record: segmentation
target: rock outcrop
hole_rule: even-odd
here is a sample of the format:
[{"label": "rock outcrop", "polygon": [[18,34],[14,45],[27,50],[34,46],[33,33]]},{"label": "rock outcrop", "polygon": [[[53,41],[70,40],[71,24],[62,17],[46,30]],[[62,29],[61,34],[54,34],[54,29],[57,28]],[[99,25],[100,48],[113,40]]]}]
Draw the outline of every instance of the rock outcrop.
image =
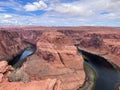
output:
[{"label": "rock outcrop", "polygon": [[106,58],[111,62],[119,66],[120,68],[120,57],[119,59],[120,53],[120,28],[104,27],[82,27],[80,28],[79,26],[78,30],[58,30],[68,36],[73,42],[75,44],[81,48],[82,49],[86,50],[86,51],[101,55],[102,56]]},{"label": "rock outcrop", "polygon": [[16,32],[2,31],[0,31],[0,60],[5,59],[6,60],[11,59],[23,50],[24,50],[24,49],[26,46],[25,47],[24,42],[23,44],[20,38],[18,33]]},{"label": "rock outcrop", "polygon": [[18,30],[14,29],[13,30],[9,30],[9,27],[8,29],[2,30],[0,30],[0,61],[2,60],[6,60],[8,61],[12,59],[23,51],[25,50],[25,48],[29,47],[30,44],[29,43],[35,44],[37,40],[37,36],[41,35],[41,31],[31,31],[33,30],[29,31],[26,31],[22,29]]},{"label": "rock outcrop", "polygon": [[[61,85],[61,84],[60,80],[54,79],[48,79],[37,81],[32,81],[27,83],[21,82],[9,82],[8,79],[13,72],[14,72],[12,66],[8,65],[9,64],[5,61],[0,61],[0,90],[62,90]],[[22,76],[23,79],[23,74],[19,73],[20,76],[21,74],[20,78]],[[19,78],[19,76],[16,77],[15,75],[14,78]],[[19,69],[18,71],[20,71]]]},{"label": "rock outcrop", "polygon": [[[27,37],[27,33],[25,30],[24,33],[19,31],[5,31],[5,33],[1,33],[4,35],[7,35],[8,37],[3,38],[3,36],[1,36],[1,42],[3,42],[5,43],[0,45],[4,46],[4,48],[0,47],[2,50],[0,55],[4,57],[8,57],[4,59],[9,59],[5,61],[1,61],[0,74],[0,86],[1,84],[0,90],[47,90],[75,90],[82,86],[85,80],[85,75],[83,65],[83,61],[82,56],[78,53],[76,48],[69,39],[68,37],[63,34],[59,32],[53,31],[44,31],[42,35],[34,33],[34,35],[30,36]],[[10,67],[6,61],[10,61],[9,60],[10,58],[15,56],[17,55],[27,47],[29,47],[29,44],[29,43],[33,44],[36,44],[37,49],[35,53],[27,58],[26,62],[23,65],[20,69],[12,71],[14,70],[12,69],[5,69],[9,67]],[[13,44],[10,46],[7,45],[7,41]],[[12,50],[10,51],[6,50],[9,48]],[[14,37],[14,32],[16,35],[16,37]],[[31,33],[34,31],[30,31]],[[28,43],[24,43],[26,42],[30,42]],[[13,41],[13,42],[11,41],[12,39]],[[11,48],[12,45],[13,48]],[[17,50],[16,51],[16,52],[13,51]],[[3,58],[0,59],[3,60]],[[3,54],[2,52],[3,50]]]},{"label": "rock outcrop", "polygon": [[36,46],[37,44],[37,50],[35,54],[29,57],[26,63],[25,62],[25,67],[22,68],[24,72],[25,72],[29,75],[31,80],[38,80],[50,78],[55,78],[61,81],[62,90],[75,90],[79,88],[79,87],[83,85],[85,78],[85,74],[83,68],[83,60],[81,56],[82,55],[79,55],[76,48],[72,43],[64,34],[57,32],[44,32],[38,40]]},{"label": "rock outcrop", "polygon": [[9,64],[5,61],[0,61],[0,84],[4,79],[8,78],[11,73],[14,69],[13,70],[12,66],[8,65]]},{"label": "rock outcrop", "polygon": [[60,81],[59,81],[55,79],[45,79],[47,80],[36,81],[32,81],[27,83],[21,82],[4,82],[0,84],[0,90],[62,90],[60,86]]},{"label": "rock outcrop", "polygon": [[[120,28],[104,27],[34,27],[30,26],[32,27],[0,27],[0,90],[54,90],[75,90],[82,86],[85,80],[85,75],[83,67],[83,61],[82,56],[78,53],[76,48],[73,44],[77,45],[82,49],[86,50],[86,51],[98,54],[103,56],[104,57],[108,58],[109,61],[119,66],[120,68],[120,58],[119,60],[120,52]],[[6,63],[8,62],[18,55],[28,47],[30,46],[30,43],[36,45],[37,49],[35,53],[27,58],[27,60],[23,65],[17,72],[13,73],[14,69],[9,65]]]}]

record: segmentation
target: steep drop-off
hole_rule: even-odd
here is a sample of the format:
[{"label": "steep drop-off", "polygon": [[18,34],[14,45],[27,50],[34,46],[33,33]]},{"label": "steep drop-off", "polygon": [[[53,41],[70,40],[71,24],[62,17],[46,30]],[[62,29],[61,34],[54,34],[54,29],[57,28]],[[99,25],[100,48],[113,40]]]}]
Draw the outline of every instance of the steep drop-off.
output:
[{"label": "steep drop-off", "polygon": [[[7,46],[5,41],[5,48],[9,48],[18,51],[15,53],[16,52],[11,53],[8,51],[4,51],[4,48],[3,51],[0,53],[4,52],[2,53],[7,52],[4,57],[4,59],[1,58],[1,60],[8,61],[8,62],[13,59],[10,59],[10,58],[16,56],[28,47],[30,47],[30,44],[28,43],[35,44],[37,48],[37,49],[35,53],[27,58],[26,62],[24,62],[23,66],[14,73],[14,71],[13,70],[9,72],[8,76],[6,78],[6,74],[2,73],[1,80],[2,81],[1,85],[0,90],[25,90],[29,89],[34,90],[75,90],[79,88],[84,82],[85,78],[85,74],[83,68],[83,61],[82,56],[78,53],[76,48],[69,39],[68,37],[63,34],[59,32],[54,31],[50,32],[51,31],[45,31],[41,34],[36,34],[35,35],[34,31],[13,31],[15,30],[11,31],[6,31],[4,32],[9,33],[14,36],[13,34],[15,33],[19,36],[17,37],[20,41],[18,42],[21,43],[20,45],[15,42],[12,46],[15,46],[16,44],[20,47],[22,46],[23,48],[16,49],[15,47],[11,48],[10,47],[9,45]],[[13,43],[12,41],[16,38],[14,37],[4,37],[6,38],[5,40],[9,39],[9,42]],[[13,82],[8,82],[10,81],[15,81]],[[40,31],[35,31],[35,32],[39,32]],[[9,58],[5,58],[6,56]],[[1,34],[4,35],[4,33]],[[2,54],[0,55],[3,56]],[[22,83],[25,82],[27,83]],[[25,36],[26,34],[26,38]]]},{"label": "steep drop-off", "polygon": [[110,27],[80,27],[76,29],[62,30],[58,30],[68,36],[73,42],[74,44],[78,46],[82,49],[86,51],[101,55],[102,56],[106,58],[111,62],[118,65],[120,68],[120,57],[119,59],[120,53],[120,28]]},{"label": "steep drop-off", "polygon": [[[40,27],[36,27],[28,26],[26,27],[0,27],[0,64],[0,69],[2,70],[0,73],[0,86],[1,84],[0,90],[24,90],[28,89],[35,90],[47,90],[75,90],[79,87],[81,87],[85,80],[85,75],[83,67],[83,60],[80,54],[78,54],[76,47],[73,45],[76,45],[80,47],[80,49],[97,54],[98,54],[106,58],[108,58],[108,61],[117,65],[120,66],[120,58],[119,60],[120,52],[120,28],[106,27]],[[11,73],[15,70],[10,66],[12,65],[5,64],[21,53],[27,48],[31,46],[30,44],[32,44],[36,45],[37,49],[35,53],[27,58],[22,67],[15,74]],[[16,77],[14,78],[10,79],[11,75],[13,75],[12,77]],[[14,82],[8,82],[10,81],[16,81]],[[8,61],[4,63],[3,62],[3,61]],[[25,82],[27,83],[22,83]]]}]

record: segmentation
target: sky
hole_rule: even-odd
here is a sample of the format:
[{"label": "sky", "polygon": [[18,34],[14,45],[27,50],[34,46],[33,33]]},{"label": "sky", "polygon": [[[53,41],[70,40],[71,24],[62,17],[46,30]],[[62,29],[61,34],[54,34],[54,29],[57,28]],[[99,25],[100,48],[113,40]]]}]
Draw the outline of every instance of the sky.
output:
[{"label": "sky", "polygon": [[120,0],[0,0],[0,25],[26,25],[53,26],[111,26],[120,27]]}]

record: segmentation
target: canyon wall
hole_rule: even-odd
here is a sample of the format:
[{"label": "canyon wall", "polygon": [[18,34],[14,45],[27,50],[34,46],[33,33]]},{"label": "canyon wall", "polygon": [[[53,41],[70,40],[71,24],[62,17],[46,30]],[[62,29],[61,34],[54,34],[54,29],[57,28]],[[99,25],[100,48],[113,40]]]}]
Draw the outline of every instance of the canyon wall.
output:
[{"label": "canyon wall", "polygon": [[[92,53],[98,54],[108,59],[108,61],[120,66],[120,58],[119,60],[120,52],[120,28],[106,27],[39,27],[27,26],[25,27],[0,27],[0,64],[0,69],[2,70],[0,73],[0,79],[1,85],[0,90],[24,90],[28,89],[33,90],[75,90],[82,86],[85,80],[85,76],[83,64],[83,59],[81,55],[77,52],[77,48],[75,46]],[[7,64],[7,62],[11,61],[12,59],[21,53],[27,48],[31,46],[31,44],[35,45],[37,49],[35,53],[27,58],[26,61],[20,69],[15,73],[13,73],[14,69],[12,66]]]},{"label": "canyon wall", "polygon": [[[26,30],[22,30],[24,29],[18,30],[14,29],[12,30],[2,30],[0,31],[1,35],[1,41],[0,43],[2,47],[0,47],[1,49],[0,53],[1,57],[0,56],[1,64],[3,61],[7,61],[6,63],[10,61],[17,55],[18,55],[28,47],[30,47],[32,43],[33,44],[37,47],[36,52],[32,55],[27,58],[26,61],[21,68],[14,72],[14,70],[9,71],[1,72],[1,78],[0,76],[1,81],[1,85],[0,90],[24,90],[28,89],[33,90],[75,90],[82,86],[85,80],[85,76],[82,56],[78,53],[77,49],[73,44],[69,38],[62,33],[56,31],[52,31],[46,30],[46,31]],[[5,67],[1,66],[0,67],[4,68]],[[7,77],[6,75],[7,72]],[[22,83],[25,82],[27,83]]]},{"label": "canyon wall", "polygon": [[71,39],[75,45],[76,45],[80,48],[89,52],[91,52],[99,55],[104,57],[110,61],[108,62],[111,62],[119,66],[120,68],[120,58],[119,60],[120,52],[120,28],[100,27],[102,28],[98,27],[91,27],[87,28],[89,29],[85,28],[78,30],[62,30],[59,32],[63,32],[65,34],[70,38],[71,38]]}]

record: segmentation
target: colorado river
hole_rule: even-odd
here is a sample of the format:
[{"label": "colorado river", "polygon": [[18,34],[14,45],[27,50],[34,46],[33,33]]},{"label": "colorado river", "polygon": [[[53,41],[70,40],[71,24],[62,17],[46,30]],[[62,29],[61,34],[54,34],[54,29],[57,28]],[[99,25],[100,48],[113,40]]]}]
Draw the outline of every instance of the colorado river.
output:
[{"label": "colorado river", "polygon": [[16,67],[16,69],[21,67],[26,60],[27,57],[31,55],[35,52],[36,48],[35,46],[30,46],[32,47],[27,48],[19,55],[14,58],[14,59],[9,62],[9,65],[12,65],[15,69]]},{"label": "colorado river", "polygon": [[[78,49],[80,53],[82,53],[83,56],[86,64],[88,64],[92,69],[93,70],[94,70],[96,77],[94,84],[94,88],[91,89],[94,90],[115,90],[117,89],[117,85],[120,84],[120,72],[110,63],[104,58],[97,55],[92,54]],[[36,49],[35,47],[30,47],[32,48],[28,48],[21,53],[21,54],[17,56],[18,57],[14,59],[10,62],[8,63],[11,65],[15,68],[20,68],[25,61],[26,58],[30,55],[34,53]]]},{"label": "colorado river", "polygon": [[96,74],[96,81],[94,83],[94,88],[91,90],[115,90],[117,89],[117,85],[120,84],[120,74],[118,70],[104,58],[97,55],[91,54],[82,50],[79,50],[80,54],[81,52],[84,58],[85,62],[86,63],[91,66],[94,71]]}]

